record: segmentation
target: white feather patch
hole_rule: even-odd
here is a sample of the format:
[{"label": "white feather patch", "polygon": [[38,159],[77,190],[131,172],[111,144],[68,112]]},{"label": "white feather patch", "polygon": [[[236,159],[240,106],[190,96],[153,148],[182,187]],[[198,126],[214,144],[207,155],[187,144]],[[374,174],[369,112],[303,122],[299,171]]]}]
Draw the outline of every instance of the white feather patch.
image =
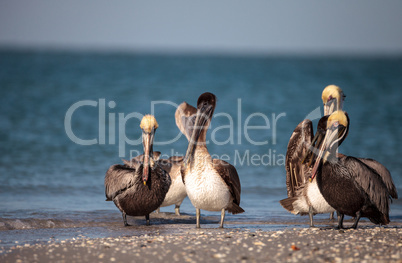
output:
[{"label": "white feather patch", "polygon": [[227,208],[231,201],[232,201],[232,197],[229,191],[228,187],[221,177],[211,165],[207,164],[202,171],[197,170],[199,169],[194,169],[186,176],[186,180],[185,184],[188,196],[193,206],[199,209],[210,211],[220,211],[224,208]]}]

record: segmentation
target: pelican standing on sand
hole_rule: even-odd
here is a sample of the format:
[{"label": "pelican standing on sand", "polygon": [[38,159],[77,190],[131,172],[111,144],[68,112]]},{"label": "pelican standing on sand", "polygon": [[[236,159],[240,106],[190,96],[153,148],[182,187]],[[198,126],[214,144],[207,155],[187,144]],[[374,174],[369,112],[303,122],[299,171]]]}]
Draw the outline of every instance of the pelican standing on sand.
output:
[{"label": "pelican standing on sand", "polygon": [[308,119],[301,122],[294,131],[289,141],[286,156],[286,179],[288,198],[281,200],[280,203],[284,208],[294,214],[309,215],[310,223],[310,227],[314,227],[313,220],[313,215],[320,213],[332,213],[336,210],[326,202],[319,190],[316,182],[309,182],[312,169],[311,164],[308,160],[309,158],[313,159],[315,157],[309,152],[314,145],[324,136],[326,127],[327,115],[334,111],[342,108],[345,96],[342,90],[337,86],[333,85],[329,85],[322,91],[322,98],[324,106],[324,117],[320,119],[315,137],[314,135],[312,121]]},{"label": "pelican standing on sand", "polygon": [[140,124],[142,131],[142,137],[144,150],[144,154],[136,157],[131,163],[126,162],[122,165],[117,164],[110,167],[107,172],[105,178],[105,187],[106,201],[113,201],[117,207],[122,213],[124,225],[128,226],[126,215],[133,216],[145,216],[147,225],[150,225],[149,215],[152,211],[156,210],[163,202],[171,184],[171,180],[169,174],[154,160],[153,143],[154,135],[158,125],[153,115],[145,115]]},{"label": "pelican standing on sand", "polygon": [[[389,206],[392,195],[396,195],[396,189],[394,193],[390,192],[388,187],[384,181],[384,178],[373,169],[357,158],[343,155],[339,156],[336,153],[339,141],[345,138],[348,131],[349,123],[348,118],[343,111],[336,111],[330,115],[327,121],[327,127],[325,136],[321,144],[320,150],[314,165],[311,177],[312,182],[316,178],[318,187],[328,204],[335,208],[338,213],[338,229],[343,228],[343,219],[345,214],[356,218],[352,228],[356,229],[359,221],[361,217],[367,217],[372,223],[385,225],[389,223]],[[392,178],[390,178],[392,186],[393,185]]]},{"label": "pelican standing on sand", "polygon": [[225,209],[234,214],[245,212],[240,206],[241,184],[235,167],[228,163],[219,159],[212,159],[206,147],[206,135],[216,104],[216,96],[211,93],[204,93],[198,98],[197,105],[197,109],[184,102],[180,105],[176,111],[176,122],[179,128],[189,141],[189,144],[181,168],[182,176],[190,201],[196,209],[196,227],[200,229],[200,210],[215,211],[221,211],[220,227],[223,228],[225,213]]}]

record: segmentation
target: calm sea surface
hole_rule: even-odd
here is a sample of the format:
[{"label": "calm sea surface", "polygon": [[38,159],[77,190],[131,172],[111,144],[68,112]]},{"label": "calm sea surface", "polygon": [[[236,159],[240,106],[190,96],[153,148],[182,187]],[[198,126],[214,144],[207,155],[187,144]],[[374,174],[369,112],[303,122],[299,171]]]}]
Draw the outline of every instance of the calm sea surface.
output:
[{"label": "calm sea surface", "polygon": [[[340,148],[340,152],[348,155],[373,158],[381,162],[390,170],[401,197],[402,193],[402,167],[400,157],[402,153],[402,106],[402,58],[266,57],[147,55],[119,53],[17,52],[0,51],[0,201],[0,239],[10,241],[14,238],[24,240],[29,229],[32,236],[54,226],[59,227],[59,235],[63,237],[63,227],[95,227],[111,224],[122,224],[120,214],[112,202],[105,202],[103,179],[109,166],[142,152],[139,123],[142,114],[153,113],[159,123],[154,148],[165,156],[184,155],[187,145],[186,137],[181,136],[174,119],[175,106],[185,101],[194,106],[199,95],[207,91],[214,93],[218,98],[216,110],[207,136],[210,153],[235,165],[242,184],[241,206],[247,211],[243,214],[226,216],[231,227],[255,225],[261,227],[270,222],[294,221],[307,227],[308,217],[295,216],[283,210],[278,201],[286,197],[284,159],[289,138],[297,124],[309,115],[315,126],[322,112],[321,92],[327,84],[338,84],[346,94],[345,108],[351,119],[349,136]],[[391,221],[402,221],[402,201],[396,199],[391,206]],[[195,210],[187,198],[180,209],[189,216],[194,216]],[[202,212],[216,221],[220,213]],[[161,209],[165,212],[174,212],[174,206]],[[326,214],[316,218],[327,218]]]}]

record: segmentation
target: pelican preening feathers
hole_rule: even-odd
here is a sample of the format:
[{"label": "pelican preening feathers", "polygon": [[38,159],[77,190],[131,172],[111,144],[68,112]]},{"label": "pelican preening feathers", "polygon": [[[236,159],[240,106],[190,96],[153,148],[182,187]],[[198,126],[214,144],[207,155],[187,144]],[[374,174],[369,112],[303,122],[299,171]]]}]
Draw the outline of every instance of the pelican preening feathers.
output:
[{"label": "pelican preening feathers", "polygon": [[[108,170],[105,177],[105,193],[108,201],[113,201],[122,213],[124,224],[128,226],[126,216],[145,216],[147,225],[149,225],[149,214],[160,207],[175,204],[175,213],[180,216],[180,205],[187,195],[196,210],[196,227],[200,228],[201,210],[221,211],[220,228],[224,226],[225,210],[235,214],[245,212],[240,206],[241,183],[235,167],[221,159],[212,159],[206,145],[206,136],[216,105],[216,95],[207,92],[202,94],[198,99],[196,108],[184,102],[177,108],[175,115],[176,125],[188,140],[188,146],[184,157],[173,156],[167,159],[160,159],[161,153],[153,151],[153,141],[158,124],[153,115],[145,115],[140,123],[144,153],[123,164],[112,165]],[[313,225],[313,214],[338,212],[338,228],[343,228],[344,215],[354,216],[356,219],[352,227],[356,228],[361,217],[366,217],[376,224],[388,224],[390,199],[399,197],[389,171],[381,164],[373,159],[357,158],[338,153],[338,148],[348,135],[350,120],[348,115],[342,109],[345,96],[341,88],[331,84],[323,90],[322,95],[325,116],[319,120],[317,130],[314,136],[312,122],[307,119],[301,122],[294,131],[289,141],[286,156],[286,181],[288,198],[279,201],[283,207],[294,214],[309,215],[311,228]]]},{"label": "pelican preening feathers", "polygon": [[[324,114],[330,114],[321,118],[318,123],[317,131],[314,137],[312,124],[311,120],[304,120],[297,126],[289,141],[286,157],[286,165],[288,198],[281,200],[281,205],[290,212],[303,215],[309,214],[311,227],[313,227],[313,214],[338,211],[338,227],[343,228],[343,214],[356,216],[356,220],[353,226],[355,229],[361,216],[366,216],[375,223],[385,224],[389,222],[388,214],[389,206],[384,200],[383,195],[386,191],[387,198],[398,198],[396,189],[389,171],[380,163],[372,159],[348,157],[338,152],[338,148],[345,139],[349,131],[349,117],[346,112],[342,112],[343,101],[345,96],[340,88],[334,85],[330,85],[325,88],[322,94],[324,106]],[[349,200],[339,200],[343,197],[342,193],[348,188],[336,188],[336,182],[340,178],[335,176],[336,172],[347,177],[357,177],[348,182],[355,185],[362,181],[367,189],[367,182],[374,189],[381,189],[385,192],[376,194],[372,191],[367,193],[373,195],[360,203],[367,206],[373,202],[370,198],[381,199],[381,207],[377,203],[369,207],[381,209],[384,218],[380,221],[377,214],[373,215],[363,208]],[[348,197],[358,199],[365,195],[358,195],[358,191],[364,191],[358,187],[358,189]],[[318,169],[321,178],[314,180]],[[329,129],[337,128],[338,133],[334,132],[330,133]],[[327,148],[332,151],[324,153]],[[324,169],[322,175],[319,169]],[[328,157],[332,161],[327,163]],[[352,208],[354,204],[357,208]],[[349,210],[344,208],[349,206]],[[329,165],[334,163],[338,165]]]},{"label": "pelican preening feathers", "polygon": [[[292,213],[304,215],[308,214],[310,219],[310,226],[313,227],[313,215],[320,213],[332,213],[336,210],[329,205],[320,192],[315,181],[309,182],[312,169],[311,165],[314,158],[314,147],[318,147],[325,133],[328,114],[320,119],[315,136],[314,135],[312,121],[307,119],[301,122],[294,131],[289,141],[286,156],[286,179],[288,198],[279,201],[283,207]],[[324,106],[324,114],[332,113],[334,111],[342,108],[345,96],[340,88],[334,85],[329,85],[322,91],[322,99]]]},{"label": "pelican preening feathers", "polygon": [[223,227],[225,215],[225,209],[234,214],[245,212],[240,206],[240,199],[241,187],[239,178],[236,169],[230,164],[224,161],[217,159],[212,159],[206,146],[206,134],[212,118],[216,104],[216,96],[211,93],[204,93],[198,98],[197,105],[197,109],[184,102],[180,105],[176,111],[176,124],[189,141],[188,147],[181,168],[182,177],[187,191],[187,194],[191,202],[196,209],[196,227],[200,229],[200,210],[217,211],[221,211],[221,216],[220,227]]}]

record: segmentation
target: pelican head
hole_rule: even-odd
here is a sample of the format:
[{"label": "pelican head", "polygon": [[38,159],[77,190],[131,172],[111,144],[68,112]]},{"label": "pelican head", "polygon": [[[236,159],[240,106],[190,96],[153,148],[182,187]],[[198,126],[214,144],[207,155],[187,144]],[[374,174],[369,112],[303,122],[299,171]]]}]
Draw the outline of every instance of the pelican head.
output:
[{"label": "pelican head", "polygon": [[216,95],[207,92],[202,94],[198,99],[197,104],[197,109],[196,118],[194,124],[192,128],[193,131],[191,136],[186,154],[184,158],[184,162],[183,163],[185,167],[187,164],[192,158],[197,144],[198,145],[205,145],[206,135],[206,129],[208,128],[216,106]]},{"label": "pelican head", "polygon": [[144,151],[143,170],[142,178],[145,186],[148,179],[149,173],[149,167],[153,168],[154,164],[153,155],[153,144],[154,136],[155,132],[158,127],[158,124],[154,116],[150,115],[145,115],[141,121],[140,126],[142,130],[142,135]]},{"label": "pelican head", "polygon": [[206,115],[205,117],[211,118],[213,114],[216,104],[216,97],[214,94],[207,92],[205,93],[204,93],[198,98],[197,105],[197,113],[199,112]]},{"label": "pelican head", "polygon": [[327,121],[326,133],[323,140],[321,147],[312,171],[311,180],[313,180],[316,174],[322,158],[324,154],[330,153],[336,151],[340,143],[345,137],[348,131],[348,119],[344,111],[334,111],[329,117]]},{"label": "pelican head", "polygon": [[346,96],[343,92],[342,89],[335,85],[329,85],[323,90],[322,94],[322,98],[324,106],[324,116],[329,115],[335,111],[340,110],[342,110],[343,106],[343,103]]},{"label": "pelican head", "polygon": [[209,127],[210,122],[213,115],[216,104],[216,97],[213,93],[202,93],[198,99],[197,104],[197,108],[196,119],[194,123],[193,129],[193,133],[190,142],[197,145],[198,141],[202,144],[205,140],[206,132],[202,133],[204,137],[200,138],[202,132]]}]

